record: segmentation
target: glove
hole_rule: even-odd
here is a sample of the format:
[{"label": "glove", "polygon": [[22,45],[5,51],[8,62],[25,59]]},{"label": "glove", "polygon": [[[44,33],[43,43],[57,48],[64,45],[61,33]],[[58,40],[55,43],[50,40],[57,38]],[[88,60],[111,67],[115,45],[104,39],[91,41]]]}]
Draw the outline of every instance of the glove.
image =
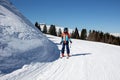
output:
[{"label": "glove", "polygon": [[70,42],[71,43],[72,43],[71,39]]}]

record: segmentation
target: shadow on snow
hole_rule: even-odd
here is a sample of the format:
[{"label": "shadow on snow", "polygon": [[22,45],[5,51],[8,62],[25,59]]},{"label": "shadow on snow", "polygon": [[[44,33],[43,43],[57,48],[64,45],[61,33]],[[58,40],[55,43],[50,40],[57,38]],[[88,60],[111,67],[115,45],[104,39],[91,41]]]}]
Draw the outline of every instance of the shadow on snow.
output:
[{"label": "shadow on snow", "polygon": [[[21,69],[24,65],[28,65],[29,64],[38,62],[43,63],[41,62],[47,63],[45,62],[50,62],[54,61],[59,58],[59,52],[60,52],[57,46],[58,45],[53,44],[55,43],[49,43],[52,45],[51,48],[46,47],[48,48],[47,49],[43,46],[38,47],[34,49],[21,53],[19,52],[16,54],[14,54],[8,57],[0,57],[0,75],[1,73],[3,74],[7,74],[12,72],[18,69]],[[48,46],[47,44],[46,46]]]},{"label": "shadow on snow", "polygon": [[82,56],[91,55],[93,53],[82,53],[78,54],[73,54],[70,56]]}]

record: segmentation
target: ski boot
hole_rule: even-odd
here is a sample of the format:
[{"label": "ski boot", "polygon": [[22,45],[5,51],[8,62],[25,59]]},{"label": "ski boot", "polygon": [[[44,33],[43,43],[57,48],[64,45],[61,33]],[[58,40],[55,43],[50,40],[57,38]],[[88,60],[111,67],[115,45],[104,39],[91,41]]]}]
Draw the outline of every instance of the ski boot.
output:
[{"label": "ski boot", "polygon": [[68,53],[67,55],[67,59],[69,59],[70,55]]},{"label": "ski boot", "polygon": [[64,53],[62,53],[60,57],[61,58],[65,57]]}]

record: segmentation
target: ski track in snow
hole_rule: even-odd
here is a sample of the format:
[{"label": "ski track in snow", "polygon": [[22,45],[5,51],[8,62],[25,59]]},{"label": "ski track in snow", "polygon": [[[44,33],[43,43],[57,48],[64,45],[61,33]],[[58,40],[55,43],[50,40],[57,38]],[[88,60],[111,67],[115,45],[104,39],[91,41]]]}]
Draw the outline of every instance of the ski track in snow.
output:
[{"label": "ski track in snow", "polygon": [[[50,74],[50,78],[48,75],[45,80],[120,80],[120,75],[119,77],[120,71],[120,70],[118,70],[120,66],[119,58],[120,56],[119,51],[120,53],[120,47],[118,46],[111,45],[102,43],[93,42],[78,40],[73,40],[73,44],[70,46],[73,47],[69,49],[71,49],[71,57],[69,59],[63,58],[64,59],[59,59],[53,63],[52,67],[45,72],[44,74]],[[54,43],[58,43],[60,42],[60,38],[56,37],[51,37],[51,39],[49,35],[49,39],[53,41]],[[58,45],[59,49],[61,49],[61,45]]]},{"label": "ski track in snow", "polygon": [[[80,50],[79,52],[78,49],[79,51],[80,47],[74,46],[73,48],[72,46],[71,53],[71,57],[69,59],[65,59],[67,58],[65,57],[61,59],[58,59],[58,60],[54,62],[51,68],[51,69],[48,70],[44,73],[46,74],[50,73],[51,74],[47,76],[45,80],[87,80],[86,73],[87,75],[86,68],[86,60],[85,56],[86,57],[91,53],[86,53],[80,54],[73,53],[76,52],[78,51],[78,53],[80,53]],[[58,44],[60,42],[60,38],[55,38],[51,37],[51,38],[49,37],[50,40],[54,41],[54,43]],[[61,45],[58,45],[59,49],[61,49]],[[77,43],[73,43],[73,45],[75,44]]]}]

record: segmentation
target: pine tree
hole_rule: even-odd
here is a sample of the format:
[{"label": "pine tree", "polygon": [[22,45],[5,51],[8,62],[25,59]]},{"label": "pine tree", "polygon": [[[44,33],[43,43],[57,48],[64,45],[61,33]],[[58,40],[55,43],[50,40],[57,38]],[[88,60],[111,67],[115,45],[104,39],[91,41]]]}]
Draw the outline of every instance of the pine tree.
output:
[{"label": "pine tree", "polygon": [[51,24],[48,32],[50,35],[52,32],[52,28]]},{"label": "pine tree", "polygon": [[108,43],[109,38],[110,34],[109,33],[105,33],[105,43]]},{"label": "pine tree", "polygon": [[38,22],[35,22],[35,26],[37,27],[38,26]]},{"label": "pine tree", "polygon": [[104,42],[104,33],[101,31],[99,35],[100,35],[100,42]]},{"label": "pine tree", "polygon": [[56,28],[54,24],[53,29],[53,35],[56,36],[57,36]]},{"label": "pine tree", "polygon": [[100,36],[100,32],[98,30],[96,33],[96,41],[100,42],[101,41]]},{"label": "pine tree", "polygon": [[75,33],[76,32],[72,31],[71,36],[71,38],[75,38]]},{"label": "pine tree", "polygon": [[96,41],[95,40],[96,31],[94,30],[91,31],[90,29],[89,33],[88,40],[92,41]]},{"label": "pine tree", "polygon": [[120,44],[118,42],[117,39],[116,37],[113,41],[113,44],[118,45]]},{"label": "pine tree", "polygon": [[93,30],[92,32],[90,29],[88,39],[89,40],[101,42],[107,43],[111,44],[120,45],[120,37],[118,37],[111,35],[108,33],[103,33],[101,30],[101,32]]},{"label": "pine tree", "polygon": [[120,44],[120,36],[118,40],[119,46]]},{"label": "pine tree", "polygon": [[43,33],[47,34],[47,26],[45,24],[43,28]]},{"label": "pine tree", "polygon": [[111,35],[110,34],[108,41],[109,44],[111,44],[113,40],[113,36]]},{"label": "pine tree", "polygon": [[41,31],[41,29],[40,24],[37,23],[39,22],[35,22],[35,26]]},{"label": "pine tree", "polygon": [[80,38],[79,33],[77,27],[75,29],[75,38],[78,39]]},{"label": "pine tree", "polygon": [[62,33],[61,28],[59,28],[58,35],[60,37]]},{"label": "pine tree", "polygon": [[92,33],[90,29],[89,32],[89,34],[87,38],[87,40],[91,40]]},{"label": "pine tree", "polygon": [[96,32],[97,31],[93,30],[92,39],[92,41],[96,41]]},{"label": "pine tree", "polygon": [[55,25],[50,25],[49,32],[49,34],[56,36],[57,36],[56,28]]},{"label": "pine tree", "polygon": [[86,40],[87,36],[87,30],[86,29],[82,29],[81,34],[81,38],[82,40]]},{"label": "pine tree", "polygon": [[119,45],[120,43],[120,38],[118,37],[113,36],[113,39],[112,44]]}]

